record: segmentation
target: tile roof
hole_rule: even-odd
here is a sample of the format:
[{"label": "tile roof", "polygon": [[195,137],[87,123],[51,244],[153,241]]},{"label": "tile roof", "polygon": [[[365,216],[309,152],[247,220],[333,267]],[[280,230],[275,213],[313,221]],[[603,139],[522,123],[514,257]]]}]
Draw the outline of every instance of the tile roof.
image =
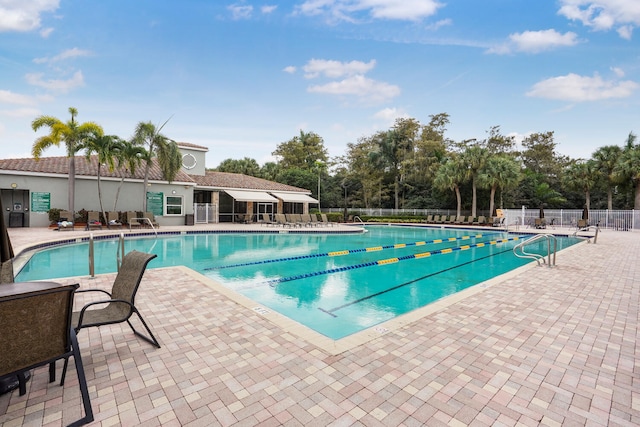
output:
[{"label": "tile roof", "polygon": [[[69,169],[69,157],[42,157],[38,160],[31,158],[5,159],[0,159],[0,170],[9,170],[21,172],[68,175]],[[90,161],[83,156],[75,156],[76,176],[97,176],[97,156],[91,156]],[[137,168],[135,175],[132,176],[122,168],[117,168],[112,171],[105,167],[101,168],[101,177],[108,177],[121,178],[123,177],[144,180],[144,163],[141,167]],[[164,181],[161,171],[155,158],[151,165],[149,176],[149,180],[158,181]],[[190,175],[181,170],[177,174],[174,182],[194,182]]]},{"label": "tile roof", "polygon": [[[242,174],[206,171],[206,176],[190,175],[181,169],[176,176],[174,182],[187,183],[195,183],[199,186],[223,189],[246,189],[270,191],[301,192],[307,194],[311,192],[305,189]],[[0,159],[0,170],[34,173],[68,175],[69,165],[68,157],[41,157],[38,161],[33,158]],[[75,156],[76,176],[97,176],[97,156],[91,156],[90,161],[83,156]],[[117,168],[111,172],[104,166],[101,170],[101,177],[123,178],[121,177],[144,180],[144,165],[136,169],[136,175],[132,176],[122,168]],[[150,169],[149,180],[156,181],[164,181],[161,171],[155,158]]]},{"label": "tile roof", "polygon": [[236,189],[249,189],[271,191],[285,191],[309,193],[311,192],[305,189],[246,175],[233,173],[206,171],[206,176],[198,176],[192,175],[191,177],[199,186],[210,187]]},{"label": "tile roof", "polygon": [[206,151],[210,150],[208,148],[208,147],[198,145],[190,143],[184,142],[176,142],[179,147],[189,148],[194,149]]}]

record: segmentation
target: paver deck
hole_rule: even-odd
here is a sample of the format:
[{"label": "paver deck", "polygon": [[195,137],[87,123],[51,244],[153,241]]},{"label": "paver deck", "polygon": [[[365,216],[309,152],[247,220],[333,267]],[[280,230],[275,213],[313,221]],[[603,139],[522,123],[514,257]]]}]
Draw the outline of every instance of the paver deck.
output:
[{"label": "paver deck", "polygon": [[[581,244],[558,254],[556,268],[533,267],[517,273],[434,312],[335,355],[216,291],[183,267],[147,270],[138,295],[137,304],[161,343],[160,350],[135,337],[125,324],[81,330],[79,337],[95,418],[93,425],[194,426],[352,426],[479,426],[640,425],[640,364],[638,323],[640,300],[640,235],[636,232],[601,231],[597,244]],[[47,367],[35,370],[24,397],[15,392],[0,396],[0,424],[7,426],[61,426],[80,418],[81,405],[75,370],[70,367],[64,387],[48,383]],[[15,247],[51,238],[51,230],[10,229]],[[60,283],[79,282],[82,287],[110,287],[114,274],[95,277],[62,279]]]}]

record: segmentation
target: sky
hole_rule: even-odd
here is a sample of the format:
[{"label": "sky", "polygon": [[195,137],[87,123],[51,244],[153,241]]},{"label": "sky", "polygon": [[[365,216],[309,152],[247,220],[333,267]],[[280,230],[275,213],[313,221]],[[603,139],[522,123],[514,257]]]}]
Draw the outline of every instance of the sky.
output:
[{"label": "sky", "polygon": [[[209,147],[206,166],[213,169],[226,159],[253,158],[261,164],[274,160],[271,152],[303,131],[320,135],[331,157],[345,155],[347,144],[391,128],[397,118],[413,118],[426,125],[433,114],[448,113],[451,119],[445,135],[452,140],[485,139],[493,126],[519,140],[531,133],[553,131],[558,153],[573,158],[590,158],[595,149],[607,145],[623,145],[629,132],[640,133],[640,0],[294,0],[286,1],[264,0],[120,0],[98,1],[62,0],[0,0],[0,159],[30,157],[32,144],[46,129],[34,133],[30,123],[41,114],[69,121],[68,107],[76,107],[79,121],[101,124],[106,134],[130,138],[138,121],[152,121],[169,139]],[[44,156],[66,155],[63,148],[46,150]]]}]

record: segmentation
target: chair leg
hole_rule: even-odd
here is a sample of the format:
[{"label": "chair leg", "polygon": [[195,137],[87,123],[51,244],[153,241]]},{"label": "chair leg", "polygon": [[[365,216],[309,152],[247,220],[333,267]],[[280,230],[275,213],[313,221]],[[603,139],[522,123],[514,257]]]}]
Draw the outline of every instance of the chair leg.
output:
[{"label": "chair leg", "polygon": [[25,371],[17,373],[17,376],[19,384],[19,395],[22,396],[26,394],[26,380]]},{"label": "chair leg", "polygon": [[137,309],[134,307],[133,309],[139,318],[148,333],[151,338],[148,337],[142,334],[135,329],[129,319],[127,322],[135,334],[146,341],[158,348],[161,347],[157,340],[151,331],[149,327]]},{"label": "chair leg", "polygon": [[[93,421],[94,417],[91,405],[85,374],[75,330],[71,328],[70,336],[73,355],[79,383],[83,405],[84,407],[85,417],[69,425],[69,427],[75,427],[84,425]],[[68,362],[68,358],[65,358],[65,366]]]}]

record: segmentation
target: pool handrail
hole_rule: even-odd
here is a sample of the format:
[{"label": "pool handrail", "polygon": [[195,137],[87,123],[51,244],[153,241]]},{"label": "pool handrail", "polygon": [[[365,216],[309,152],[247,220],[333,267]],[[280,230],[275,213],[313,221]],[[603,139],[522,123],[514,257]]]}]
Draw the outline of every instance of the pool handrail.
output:
[{"label": "pool handrail", "polygon": [[594,236],[593,243],[596,245],[599,232],[599,225],[591,225],[586,227],[580,228],[573,233],[573,237],[588,239],[587,241],[591,243],[590,236],[586,236],[578,235],[577,233],[581,232],[585,232],[589,231],[593,229],[595,230],[595,234]]},{"label": "pool handrail", "polygon": [[[513,250],[515,257],[533,259],[541,266],[540,260],[549,267],[552,267],[556,265],[557,239],[555,235],[547,233],[539,234],[514,246]],[[547,255],[548,263],[545,259],[545,256],[539,254],[527,252],[524,249],[525,246],[536,242],[543,239],[547,240]],[[552,253],[551,249],[551,240],[554,244]],[[518,255],[518,248],[522,252]],[[550,257],[553,253],[553,259]]]},{"label": "pool handrail", "polygon": [[[142,220],[142,221],[147,223],[154,232],[157,238],[158,236],[158,235],[157,231],[152,222],[149,218],[145,217],[140,217],[142,218],[131,218],[131,220],[139,221]],[[129,228],[131,232],[131,223],[129,223]]]}]

